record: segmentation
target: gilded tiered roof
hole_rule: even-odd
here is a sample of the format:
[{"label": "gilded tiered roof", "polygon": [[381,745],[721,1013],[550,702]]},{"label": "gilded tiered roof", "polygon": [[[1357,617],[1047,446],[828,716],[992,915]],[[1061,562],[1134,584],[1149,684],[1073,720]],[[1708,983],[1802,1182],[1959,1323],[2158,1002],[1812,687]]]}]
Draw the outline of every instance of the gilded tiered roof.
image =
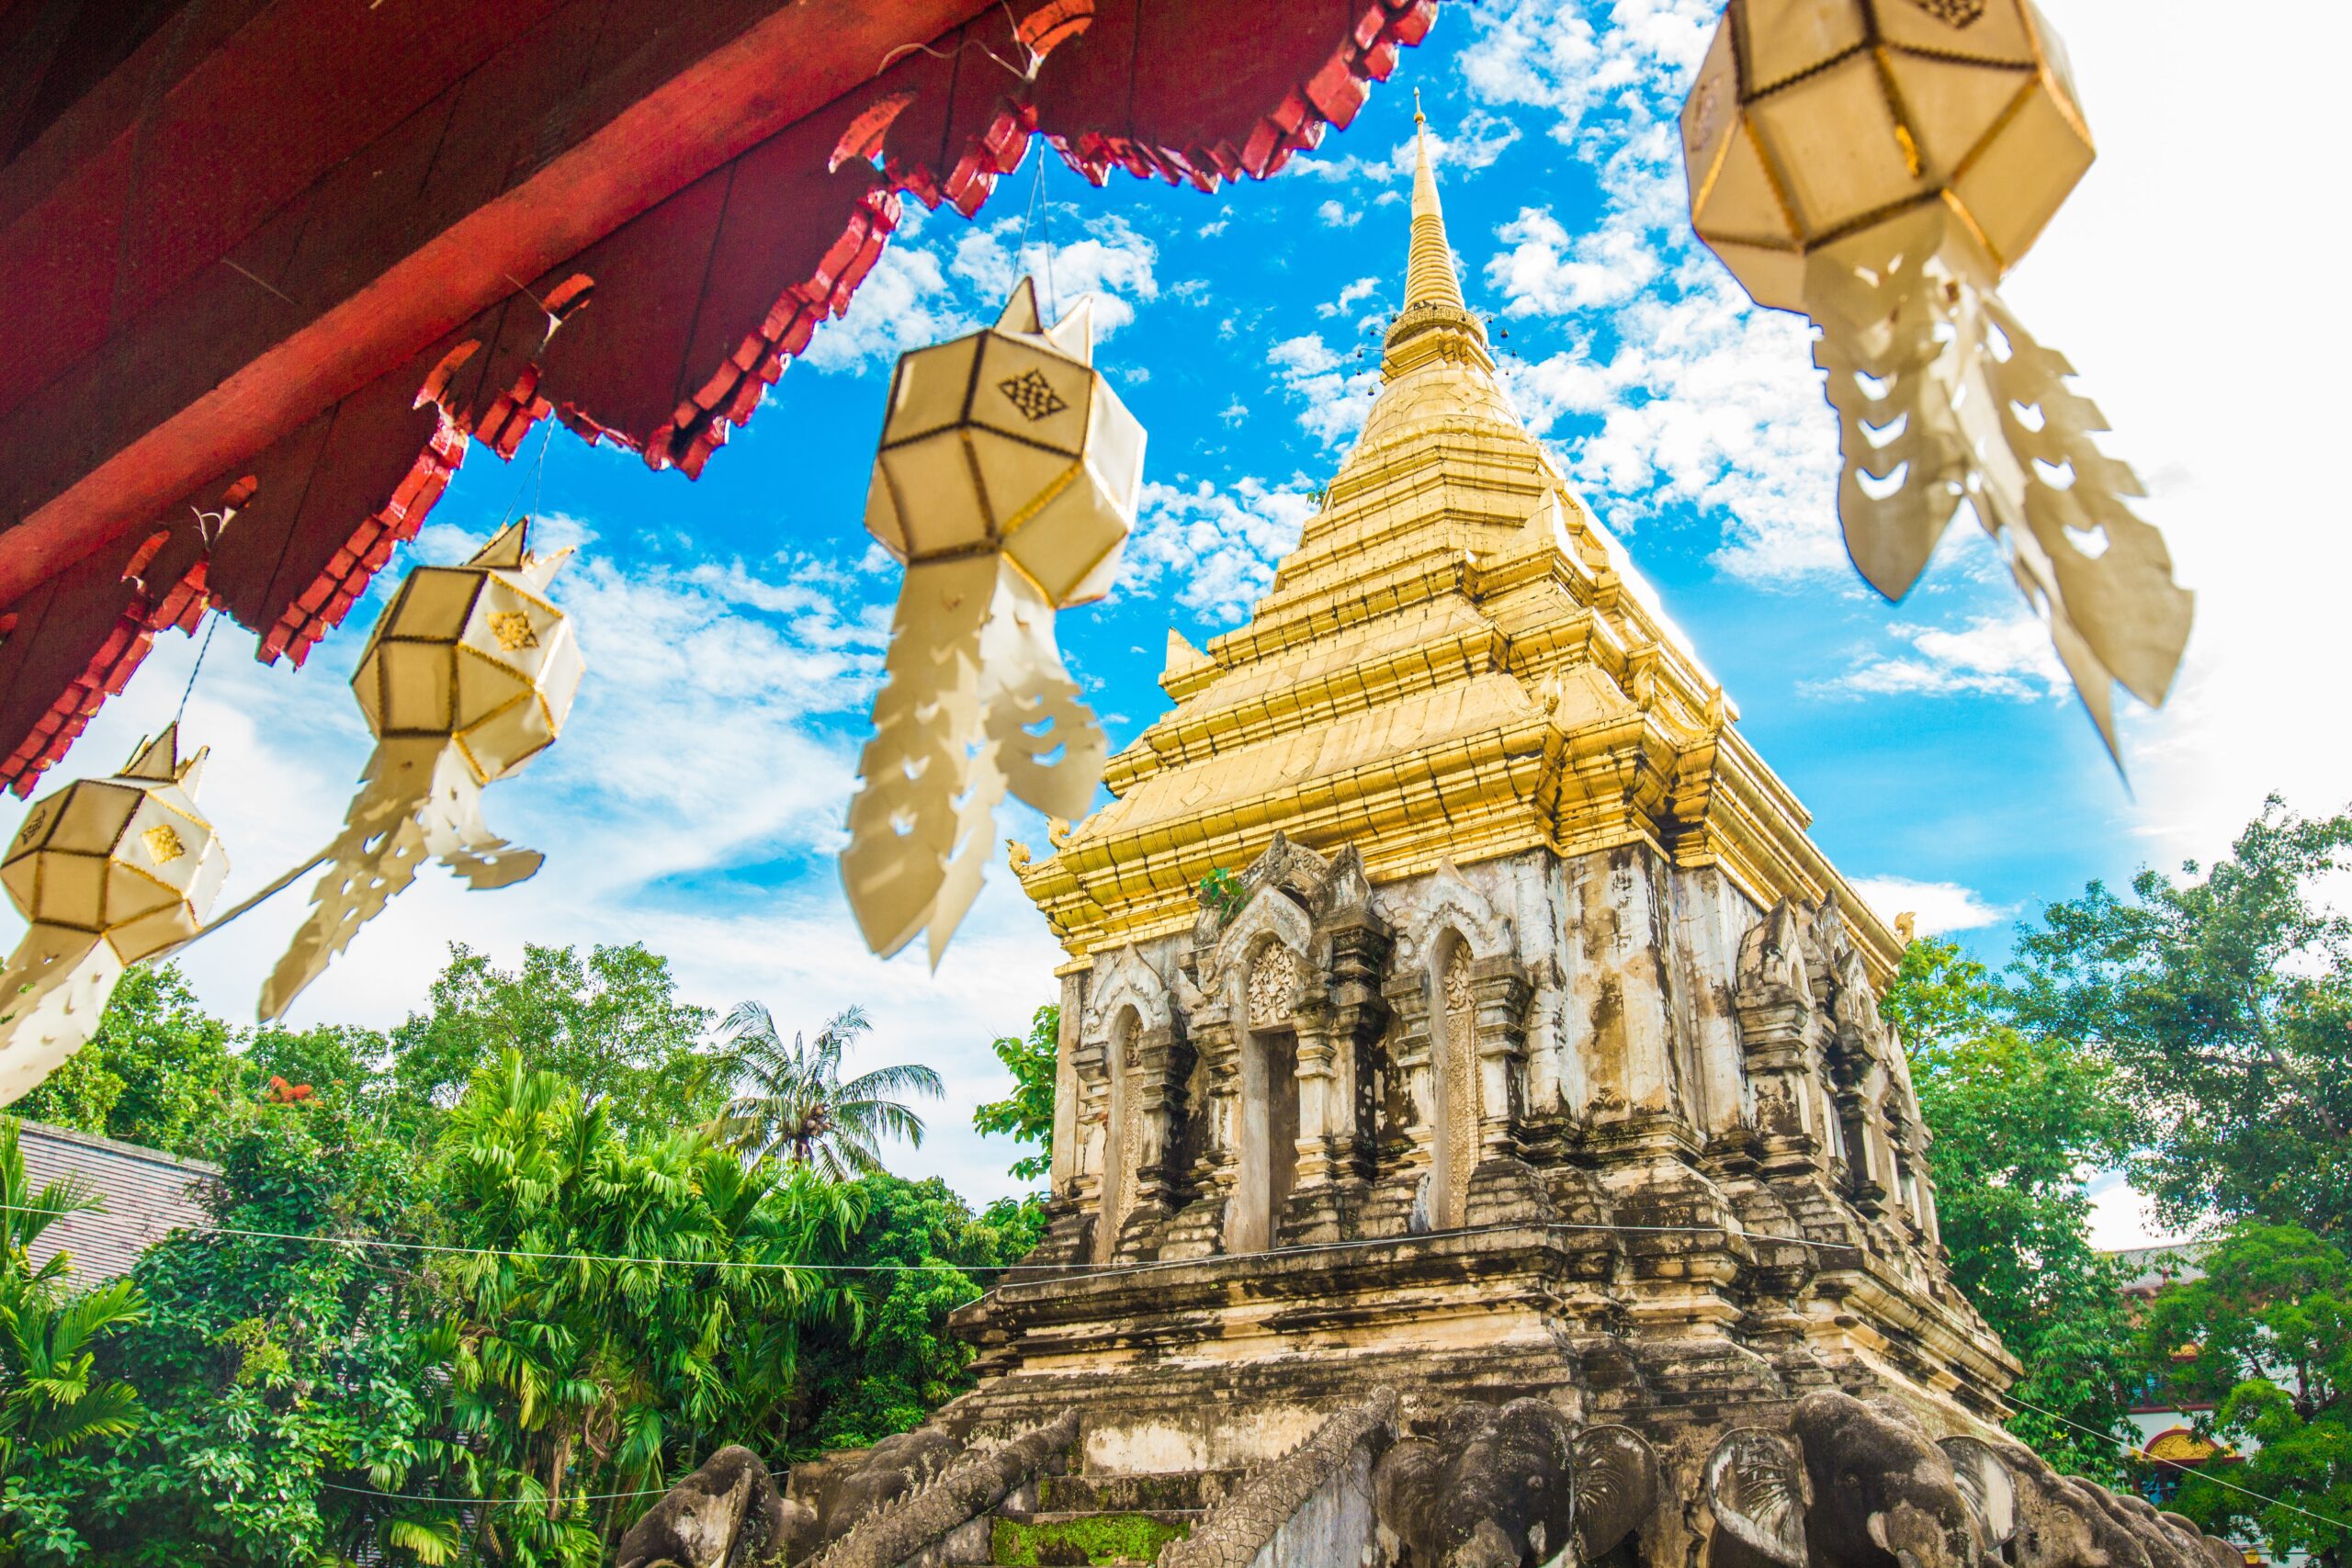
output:
[{"label": "gilded tiered roof", "polygon": [[[1644,841],[1685,865],[1718,864],[1764,908],[1789,893],[1814,900],[1843,884],[1806,835],[1807,813],[1736,732],[1732,706],[1510,405],[1478,319],[1465,305],[1423,136],[1418,134],[1406,291],[1383,344],[1383,387],[1351,450],[1249,623],[1197,649],[1172,630],[1161,684],[1175,705],[1110,762],[1105,780],[1114,798],[1019,874],[1074,958],[1191,927],[1204,876],[1249,865],[1278,830],[1324,851],[1355,843],[1374,883],[1540,847],[1568,855]],[[1892,938],[1854,897],[1841,899],[1882,977],[1898,951]]]}]

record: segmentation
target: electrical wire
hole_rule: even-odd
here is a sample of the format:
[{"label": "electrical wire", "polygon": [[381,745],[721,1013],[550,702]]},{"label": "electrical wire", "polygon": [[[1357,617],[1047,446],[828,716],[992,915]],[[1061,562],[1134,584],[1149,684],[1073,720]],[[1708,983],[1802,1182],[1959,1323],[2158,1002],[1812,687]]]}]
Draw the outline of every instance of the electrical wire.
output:
[{"label": "electrical wire", "polygon": [[[1138,1264],[1104,1266],[1072,1262],[1026,1262],[993,1265],[939,1263],[898,1264],[782,1263],[739,1259],[679,1259],[630,1256],[471,1247],[365,1237],[334,1236],[217,1225],[194,1233],[345,1247],[536,1261],[606,1263],[659,1267],[736,1269],[743,1270],[863,1274],[1072,1270],[1086,1278],[1133,1275],[1193,1265],[1206,1259],[1156,1260]],[[1636,1225],[1548,1222],[1527,1229],[1552,1232],[1744,1235],[1748,1239],[1830,1250],[1860,1251],[1857,1245],[1704,1226]],[[1248,1256],[1265,1258],[1326,1254],[1514,1227],[1498,1225],[1429,1232],[1414,1236],[1372,1238],[1279,1247]],[[2352,1529],[2352,1524],[2265,1495],[2215,1476],[2200,1475],[2212,1483],[2335,1528]],[[2114,1437],[2011,1393],[2005,1394],[2008,1402],[2086,1434],[2138,1452]],[[525,1500],[458,1498],[377,1492],[321,1483],[335,1490],[408,1501],[499,1505]],[[658,1495],[658,1491],[597,1495],[575,1500],[600,1501]],[[48,1209],[0,1204],[0,1212],[63,1215]]]},{"label": "electrical wire", "polygon": [[[2311,1510],[2278,1498],[2271,1497],[2199,1470],[2198,1478],[2218,1486],[2240,1493],[2268,1506],[2308,1517],[2339,1529],[2352,1529],[2352,1523]],[[2008,1402],[2089,1435],[2125,1448],[2128,1453],[2146,1457],[2135,1445],[2124,1444],[2110,1432],[2104,1432],[2024,1400],[2012,1392],[2003,1395]]]},{"label": "electrical wire", "polygon": [[[559,1263],[596,1263],[686,1269],[729,1269],[757,1272],[798,1271],[824,1273],[873,1274],[920,1272],[993,1272],[1069,1270],[1082,1278],[1126,1276],[1191,1266],[1204,1259],[1165,1259],[1122,1265],[1057,1261],[997,1264],[779,1262],[723,1258],[700,1259],[465,1247],[372,1237],[278,1232],[247,1227],[209,1225],[190,1234],[283,1241],[339,1247]],[[1295,1245],[1246,1255],[1257,1259],[1320,1255],[1478,1234],[1488,1230],[1518,1228],[1546,1231],[1740,1235],[1751,1239],[1830,1250],[1860,1250],[1852,1244],[1747,1232],[1732,1232],[1714,1226],[1631,1225],[1547,1222],[1539,1225],[1466,1227],[1407,1235]],[[49,1210],[0,1205],[0,1212],[51,1213]]]}]

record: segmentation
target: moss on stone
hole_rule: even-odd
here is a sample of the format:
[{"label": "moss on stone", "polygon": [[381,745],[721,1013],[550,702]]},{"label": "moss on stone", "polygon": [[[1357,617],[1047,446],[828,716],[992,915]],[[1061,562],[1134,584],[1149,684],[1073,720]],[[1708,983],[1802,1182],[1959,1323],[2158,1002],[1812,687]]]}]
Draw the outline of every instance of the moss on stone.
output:
[{"label": "moss on stone", "polygon": [[1003,1568],[1072,1568],[1080,1564],[1104,1564],[1120,1562],[1151,1562],[1167,1541],[1187,1536],[1190,1526],[1136,1513],[1105,1513],[1068,1519],[1043,1521],[998,1518],[992,1522],[991,1558]]}]

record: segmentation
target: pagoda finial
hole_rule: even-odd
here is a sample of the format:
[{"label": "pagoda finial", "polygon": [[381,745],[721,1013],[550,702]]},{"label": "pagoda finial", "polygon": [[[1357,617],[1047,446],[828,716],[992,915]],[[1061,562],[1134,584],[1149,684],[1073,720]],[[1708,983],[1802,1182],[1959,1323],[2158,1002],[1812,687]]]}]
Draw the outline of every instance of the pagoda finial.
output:
[{"label": "pagoda finial", "polygon": [[1405,308],[1431,303],[1463,309],[1464,301],[1445,230],[1429,152],[1425,118],[1416,97],[1416,149]]}]

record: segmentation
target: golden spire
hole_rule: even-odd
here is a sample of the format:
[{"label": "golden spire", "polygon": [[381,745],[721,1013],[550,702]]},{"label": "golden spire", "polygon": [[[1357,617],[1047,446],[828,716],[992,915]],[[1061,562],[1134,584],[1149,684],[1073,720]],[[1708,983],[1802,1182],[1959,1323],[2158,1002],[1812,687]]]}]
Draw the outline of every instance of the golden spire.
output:
[{"label": "golden spire", "polygon": [[[1467,309],[1446,232],[1428,145],[1425,117],[1416,94],[1415,157],[1405,299],[1385,339],[1383,369],[1390,378],[1432,356],[1469,356],[1489,368],[1484,327]],[[1408,355],[1398,352],[1408,339],[1418,339],[1433,329],[1442,329]]]},{"label": "golden spire", "polygon": [[1426,122],[1416,88],[1416,159],[1413,181],[1408,272],[1404,304],[1408,310],[1418,304],[1440,304],[1461,310],[1465,304],[1447,237],[1427,145]]}]

